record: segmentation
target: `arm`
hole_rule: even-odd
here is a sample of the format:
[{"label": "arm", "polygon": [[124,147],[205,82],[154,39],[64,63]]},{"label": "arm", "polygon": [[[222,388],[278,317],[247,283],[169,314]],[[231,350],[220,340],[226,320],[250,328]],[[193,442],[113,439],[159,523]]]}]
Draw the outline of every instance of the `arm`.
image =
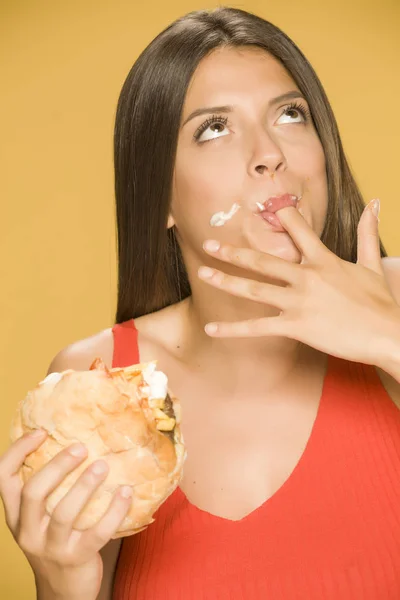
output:
[{"label": "arm", "polygon": [[96,600],[112,600],[114,579],[118,558],[122,543],[122,539],[115,539],[117,540],[112,540],[106,544],[100,552],[103,563],[103,575],[101,588],[98,596]]},{"label": "arm", "polygon": [[[113,343],[112,334],[110,328],[94,335],[88,338],[78,341],[61,350],[52,361],[49,367],[47,375],[53,372],[60,372],[68,368],[76,370],[88,370],[95,357],[101,357],[110,368],[112,364]],[[96,600],[112,600],[114,577],[122,540],[118,539],[116,540],[111,540],[100,550],[100,554],[103,565],[103,571],[101,587]],[[59,599],[54,597],[54,592],[46,588],[45,582],[35,579],[37,594],[37,600],[87,600],[87,598],[64,597]]]}]

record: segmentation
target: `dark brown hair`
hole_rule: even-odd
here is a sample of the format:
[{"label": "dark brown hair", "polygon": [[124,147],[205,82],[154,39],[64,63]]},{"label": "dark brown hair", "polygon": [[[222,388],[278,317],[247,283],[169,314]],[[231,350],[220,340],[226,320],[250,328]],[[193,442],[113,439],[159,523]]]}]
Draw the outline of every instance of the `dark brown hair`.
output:
[{"label": "dark brown hair", "polygon": [[[321,240],[333,253],[348,261],[357,262],[357,226],[365,204],[345,156],[336,120],[320,80],[305,56],[292,40],[275,25],[251,13],[231,7],[219,7],[212,10],[202,10],[191,12],[172,23],[154,39],[140,55],[131,69],[123,85],[117,105],[114,140],[115,185],[118,249],[118,298],[116,316],[117,323],[153,312],[184,299],[192,293],[182,256],[175,234],[175,227],[167,229],[177,142],[185,97],[189,83],[200,61],[216,49],[222,47],[257,46],[271,54],[283,65],[307,100],[310,107],[311,115],[325,153],[329,202],[326,221]],[[381,241],[381,256],[388,256]]]}]

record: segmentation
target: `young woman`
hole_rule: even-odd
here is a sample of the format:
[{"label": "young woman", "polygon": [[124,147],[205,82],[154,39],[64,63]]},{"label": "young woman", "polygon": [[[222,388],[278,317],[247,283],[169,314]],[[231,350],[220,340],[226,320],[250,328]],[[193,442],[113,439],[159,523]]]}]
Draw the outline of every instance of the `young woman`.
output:
[{"label": "young woman", "polygon": [[[387,255],[378,237],[376,219],[364,203],[346,160],[334,115],[318,77],[298,47],[277,26],[239,9],[220,7],[211,11],[196,11],[177,20],[151,42],[132,67],[119,97],[115,131],[115,166],[119,262],[119,286],[116,325],[64,349],[54,359],[48,372],[86,368],[99,355],[112,367],[156,359],[182,403],[183,429],[188,455],[181,484],[157,512],[155,523],[138,535],[110,541],[131,502],[117,493],[107,514],[97,526],[82,535],[72,527],[76,517],[106,473],[96,474],[89,468],[58,507],[51,519],[44,517],[44,499],[86,456],[63,451],[22,488],[15,475],[25,456],[44,440],[27,436],[16,442],[0,459],[0,486],[9,528],[32,566],[40,600],[136,600],[265,600],[392,600],[400,598],[400,385],[385,372],[386,341],[400,323],[398,306],[383,259]],[[219,253],[203,249],[203,242],[213,237],[222,244]],[[217,269],[213,279],[205,279],[197,272],[201,266]],[[222,213],[223,226],[211,227],[215,213]],[[210,321],[220,324],[216,334],[204,329]]]}]

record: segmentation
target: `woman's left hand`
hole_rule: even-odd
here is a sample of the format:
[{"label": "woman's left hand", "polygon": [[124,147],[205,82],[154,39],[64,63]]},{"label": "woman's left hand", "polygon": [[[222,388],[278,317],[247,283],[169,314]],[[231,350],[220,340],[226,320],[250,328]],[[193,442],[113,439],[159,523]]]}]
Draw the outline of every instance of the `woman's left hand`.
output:
[{"label": "woman's left hand", "polygon": [[[204,248],[209,254],[220,260],[286,283],[286,287],[229,275],[213,268],[211,277],[204,277],[200,274],[209,267],[200,267],[198,276],[206,282],[233,295],[275,307],[281,311],[279,316],[253,319],[239,322],[220,322],[206,325],[205,331],[214,337],[246,337],[281,336],[294,339],[323,352],[348,360],[379,366],[378,361],[392,331],[400,327],[400,308],[390,290],[384,274],[379,244],[378,221],[370,208],[371,202],[363,212],[358,225],[358,252],[356,264],[341,259],[326,247],[296,208],[289,207],[279,210],[279,220],[292,238],[303,257],[301,264],[294,264],[272,255],[255,250],[224,245],[216,251],[207,250],[205,242]],[[212,331],[211,325],[217,325],[216,331]]]}]

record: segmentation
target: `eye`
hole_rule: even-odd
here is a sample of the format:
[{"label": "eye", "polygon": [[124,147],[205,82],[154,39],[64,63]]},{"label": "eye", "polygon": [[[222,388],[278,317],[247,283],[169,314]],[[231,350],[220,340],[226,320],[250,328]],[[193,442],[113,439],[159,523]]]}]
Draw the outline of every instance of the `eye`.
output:
[{"label": "eye", "polygon": [[[195,132],[193,136],[194,140],[199,143],[203,143],[209,141],[218,137],[226,135],[229,133],[228,131],[224,132],[224,128],[225,128],[228,122],[228,118],[220,115],[214,115],[202,123],[199,127]],[[205,140],[203,133],[206,133],[210,127],[210,131],[208,136]],[[204,138],[200,141],[200,137]]]},{"label": "eye", "polygon": [[[305,106],[300,103],[293,103],[285,108],[280,118],[284,116],[290,117],[288,123],[307,123],[311,117],[309,110]],[[294,118],[299,118],[300,114],[302,120],[298,121],[292,119],[294,113]],[[298,112],[297,117],[295,116]]]}]

